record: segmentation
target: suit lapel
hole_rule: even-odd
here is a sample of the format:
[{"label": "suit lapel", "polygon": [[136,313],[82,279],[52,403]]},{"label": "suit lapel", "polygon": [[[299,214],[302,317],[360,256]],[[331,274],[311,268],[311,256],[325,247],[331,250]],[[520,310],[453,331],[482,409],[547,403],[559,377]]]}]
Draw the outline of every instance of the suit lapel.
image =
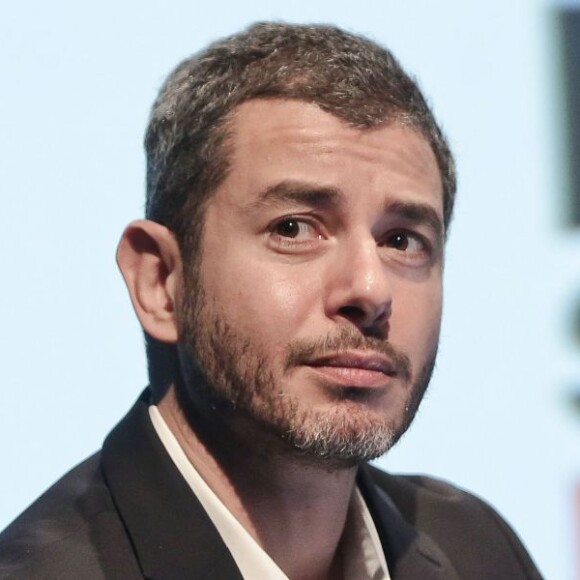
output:
[{"label": "suit lapel", "polygon": [[393,502],[385,492],[376,486],[367,469],[364,465],[359,471],[357,483],[372,516],[384,550],[387,563],[392,580],[415,580],[419,578],[423,580],[459,580],[457,573],[450,561],[430,537],[414,528],[409,522],[405,521]]},{"label": "suit lapel", "polygon": [[211,521],[166,452],[154,431],[148,415],[147,390],[129,413],[110,434],[104,443],[102,457],[102,469],[112,496],[132,543],[144,577],[153,580],[181,580],[188,578],[219,580],[242,580],[241,575],[231,555]]},{"label": "suit lapel", "polygon": [[[156,435],[148,415],[148,392],[146,391],[127,415],[108,436],[103,446],[102,459],[103,474],[131,542],[144,577],[151,580],[181,580],[192,577],[207,580],[243,580],[231,555],[205,511],[173,463]],[[376,486],[366,467],[361,467],[357,482],[375,522],[385,554],[392,580],[458,580],[456,571],[445,555],[430,537],[418,531],[404,519],[388,495]]]}]

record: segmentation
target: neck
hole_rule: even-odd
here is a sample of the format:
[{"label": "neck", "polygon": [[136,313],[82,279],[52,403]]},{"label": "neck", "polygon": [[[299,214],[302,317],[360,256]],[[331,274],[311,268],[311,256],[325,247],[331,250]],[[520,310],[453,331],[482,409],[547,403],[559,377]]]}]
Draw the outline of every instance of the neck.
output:
[{"label": "neck", "polygon": [[242,436],[243,426],[237,425],[232,429],[216,423],[215,415],[205,425],[202,417],[194,425],[186,417],[172,386],[158,405],[161,414],[194,467],[222,502],[286,574],[291,578],[309,579],[340,578],[335,572],[339,561],[338,545],[344,528],[349,503],[353,490],[356,468],[330,470],[307,460],[302,461],[290,452],[272,451],[271,445],[266,445],[267,453],[253,432]]}]

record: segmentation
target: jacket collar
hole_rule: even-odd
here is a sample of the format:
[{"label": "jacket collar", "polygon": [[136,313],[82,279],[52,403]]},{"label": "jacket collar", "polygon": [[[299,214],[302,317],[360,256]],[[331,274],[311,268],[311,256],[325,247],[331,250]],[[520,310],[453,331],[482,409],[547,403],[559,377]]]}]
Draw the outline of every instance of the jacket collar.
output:
[{"label": "jacket collar", "polygon": [[[234,560],[205,511],[173,463],[154,430],[148,414],[150,393],[146,390],[130,411],[105,440],[102,453],[102,469],[114,502],[132,543],[144,577],[151,580],[180,580],[193,576],[202,580],[243,580]],[[374,483],[368,467],[364,466],[359,471],[357,483],[372,515],[384,550],[392,580],[454,580],[458,578],[453,567],[445,555],[428,536],[418,531],[404,519],[390,497]]]},{"label": "jacket collar", "polygon": [[405,520],[391,498],[374,482],[368,466],[364,465],[358,470],[357,483],[375,523],[381,541],[392,580],[415,580],[419,578],[423,580],[460,580],[457,572],[447,557],[430,537],[418,530]]},{"label": "jacket collar", "polygon": [[136,553],[144,577],[153,580],[181,580],[192,577],[210,580],[242,580],[241,574],[215,527],[164,449],[155,432],[148,415],[149,394],[146,390],[126,416],[108,436],[103,446],[102,459],[103,474]]}]

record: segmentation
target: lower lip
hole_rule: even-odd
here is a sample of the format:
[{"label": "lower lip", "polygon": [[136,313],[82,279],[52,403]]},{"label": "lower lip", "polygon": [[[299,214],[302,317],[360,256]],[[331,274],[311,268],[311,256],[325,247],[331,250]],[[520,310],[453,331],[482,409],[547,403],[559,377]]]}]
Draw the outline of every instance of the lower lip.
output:
[{"label": "lower lip", "polygon": [[312,366],[311,368],[316,374],[321,375],[328,380],[343,386],[365,388],[384,388],[392,378],[380,371],[367,369],[358,367],[320,366]]}]

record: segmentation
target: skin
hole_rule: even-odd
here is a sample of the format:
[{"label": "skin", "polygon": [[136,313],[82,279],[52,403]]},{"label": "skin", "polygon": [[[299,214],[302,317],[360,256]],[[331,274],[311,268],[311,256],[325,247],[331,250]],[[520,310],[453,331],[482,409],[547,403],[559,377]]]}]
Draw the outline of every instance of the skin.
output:
[{"label": "skin", "polygon": [[[443,228],[442,184],[434,155],[428,143],[412,129],[394,123],[371,129],[356,129],[309,103],[273,99],[251,101],[239,106],[232,122],[230,171],[207,205],[198,283],[204,301],[195,303],[197,328],[211,333],[212,321],[219,320],[235,331],[234,344],[243,345],[237,364],[241,373],[252,374],[257,359],[267,370],[272,388],[265,397],[253,392],[249,406],[213,414],[203,397],[190,396],[187,412],[196,416],[195,431],[183,410],[183,400],[172,387],[158,406],[192,463],[225,504],[290,578],[338,578],[339,544],[356,470],[351,461],[326,464],[302,458],[274,431],[255,419],[255,408],[285,408],[275,402],[290,401],[297,412],[288,422],[301,417],[306,432],[323,419],[348,434],[365,426],[386,426],[394,435],[389,445],[406,429],[426,385],[425,370],[434,361],[440,326],[442,296]],[[188,320],[193,316],[183,280],[187,277],[175,239],[163,226],[142,220],[129,225],[121,241],[117,257],[142,326],[152,336],[166,342],[187,341]],[[235,402],[237,397],[224,387],[220,395]],[[200,392],[191,383],[187,392]],[[319,346],[330,340],[331,349]],[[301,347],[312,347],[308,356]],[[185,381],[194,381],[185,371]]]}]

